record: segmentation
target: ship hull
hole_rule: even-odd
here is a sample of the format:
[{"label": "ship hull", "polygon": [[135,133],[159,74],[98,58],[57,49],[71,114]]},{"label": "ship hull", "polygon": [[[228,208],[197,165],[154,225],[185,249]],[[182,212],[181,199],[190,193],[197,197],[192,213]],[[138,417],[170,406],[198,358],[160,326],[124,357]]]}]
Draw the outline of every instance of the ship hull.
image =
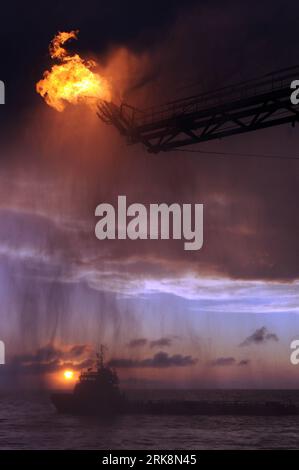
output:
[{"label": "ship hull", "polygon": [[62,393],[52,394],[51,400],[59,413],[84,415],[88,416],[93,415],[111,416],[112,415],[134,415],[138,414],[163,415],[192,415],[215,416],[227,415],[240,416],[274,416],[299,415],[299,409],[294,405],[286,405],[280,402],[254,403],[236,403],[214,402],[186,401],[171,401],[167,402],[161,401],[143,401],[138,402],[125,400],[111,403],[107,402],[96,402],[92,400],[84,400],[79,398],[72,394]]}]

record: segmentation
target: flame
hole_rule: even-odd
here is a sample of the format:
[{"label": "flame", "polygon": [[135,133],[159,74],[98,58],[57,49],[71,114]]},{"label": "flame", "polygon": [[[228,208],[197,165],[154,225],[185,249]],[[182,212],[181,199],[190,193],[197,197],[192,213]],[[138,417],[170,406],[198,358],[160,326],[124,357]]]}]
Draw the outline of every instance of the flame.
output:
[{"label": "flame", "polygon": [[97,65],[95,61],[82,59],[78,54],[69,55],[67,51],[63,46],[69,39],[77,39],[78,31],[72,31],[68,32],[59,32],[54,38],[49,47],[50,57],[61,63],[53,65],[50,71],[45,71],[41,80],[36,85],[36,90],[45,100],[48,105],[54,108],[58,111],[63,111],[68,101],[73,104],[84,103],[94,105],[99,98],[111,102],[111,88],[108,81],[97,73],[92,71]]}]

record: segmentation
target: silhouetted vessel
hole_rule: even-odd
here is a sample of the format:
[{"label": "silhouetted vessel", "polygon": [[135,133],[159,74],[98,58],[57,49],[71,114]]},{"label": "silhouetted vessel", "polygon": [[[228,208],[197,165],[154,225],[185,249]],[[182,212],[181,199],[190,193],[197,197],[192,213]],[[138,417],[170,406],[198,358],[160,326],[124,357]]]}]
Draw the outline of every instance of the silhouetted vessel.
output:
[{"label": "silhouetted vessel", "polygon": [[109,416],[124,414],[182,415],[208,415],[213,416],[219,415],[268,416],[293,415],[299,414],[299,410],[297,406],[293,404],[288,404],[277,401],[258,402],[252,403],[248,402],[206,401],[171,400],[170,401],[160,400],[151,401],[147,400],[140,401],[130,400],[120,391],[117,373],[104,363],[104,349],[102,345],[99,354],[97,354],[97,366],[95,371],[91,369],[81,373],[79,379],[72,393],[56,393],[51,396],[52,401],[58,412],[73,414]]},{"label": "silhouetted vessel", "polygon": [[104,349],[102,345],[100,351],[97,355],[97,365],[96,370],[89,369],[81,373],[78,381],[72,393],[54,393],[51,397],[53,403],[58,411],[64,413],[88,415],[94,414],[109,415],[118,414],[124,411],[125,398],[119,389],[118,382],[118,378],[116,372],[104,364]]}]

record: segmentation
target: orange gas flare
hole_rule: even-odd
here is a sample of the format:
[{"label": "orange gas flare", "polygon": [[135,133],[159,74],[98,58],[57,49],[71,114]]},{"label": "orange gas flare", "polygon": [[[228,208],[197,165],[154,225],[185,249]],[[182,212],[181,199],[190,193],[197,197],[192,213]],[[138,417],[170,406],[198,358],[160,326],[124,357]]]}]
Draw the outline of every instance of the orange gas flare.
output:
[{"label": "orange gas flare", "polygon": [[84,103],[91,105],[95,104],[97,100],[102,99],[109,101],[111,100],[111,88],[107,80],[92,70],[97,66],[96,62],[82,59],[78,54],[69,55],[67,51],[63,46],[69,39],[77,39],[78,30],[68,32],[59,32],[52,41],[49,48],[51,58],[59,61],[61,63],[53,65],[50,71],[45,71],[43,75],[43,79],[36,84],[36,90],[45,100],[48,105],[61,112],[65,107],[68,102],[73,104]]}]

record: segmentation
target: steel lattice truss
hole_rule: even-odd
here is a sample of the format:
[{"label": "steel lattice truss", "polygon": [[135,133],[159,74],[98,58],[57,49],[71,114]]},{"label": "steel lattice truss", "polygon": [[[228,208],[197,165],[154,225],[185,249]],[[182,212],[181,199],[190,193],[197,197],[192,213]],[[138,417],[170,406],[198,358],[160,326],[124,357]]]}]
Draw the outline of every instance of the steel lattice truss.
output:
[{"label": "steel lattice truss", "polygon": [[299,78],[299,65],[266,75],[260,78],[209,92],[182,99],[144,110],[139,110],[125,103],[118,106],[111,102],[101,101],[98,105],[98,115],[105,123],[114,125],[122,135],[126,137],[128,144],[143,143],[149,152],[169,151],[188,145],[266,128],[287,123],[295,124],[299,119],[299,107],[292,104],[290,98],[291,92],[290,85],[292,81]]}]

